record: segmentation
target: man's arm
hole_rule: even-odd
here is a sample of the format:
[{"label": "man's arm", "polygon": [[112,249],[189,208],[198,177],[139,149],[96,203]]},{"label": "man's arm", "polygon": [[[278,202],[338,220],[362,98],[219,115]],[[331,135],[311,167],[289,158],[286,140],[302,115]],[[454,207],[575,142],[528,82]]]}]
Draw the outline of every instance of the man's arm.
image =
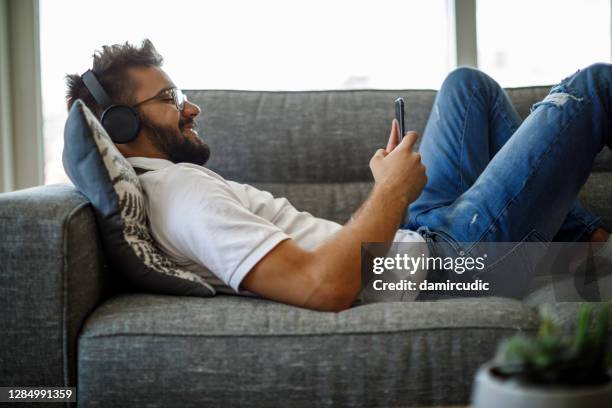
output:
[{"label": "man's arm", "polygon": [[[291,239],[283,241],[259,261],[243,279],[241,287],[252,292],[271,299],[312,309],[338,311],[350,307],[361,290],[361,244],[365,242],[385,242],[392,241],[407,205],[418,197],[426,182],[425,169],[420,160],[420,155],[411,150],[417,138],[416,132],[407,135],[399,145],[390,152],[380,148],[371,159],[370,164],[375,180],[375,185],[369,197],[361,208],[359,216],[336,233],[313,251],[304,251]],[[397,126],[394,124],[391,137]]]}]

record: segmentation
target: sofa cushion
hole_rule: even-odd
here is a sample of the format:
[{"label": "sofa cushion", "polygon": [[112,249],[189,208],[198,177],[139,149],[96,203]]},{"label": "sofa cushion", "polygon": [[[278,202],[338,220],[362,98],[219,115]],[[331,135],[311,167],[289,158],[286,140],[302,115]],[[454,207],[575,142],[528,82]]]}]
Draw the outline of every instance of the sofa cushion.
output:
[{"label": "sofa cushion", "polygon": [[106,406],[163,406],[162,401],[172,401],[175,406],[194,407],[217,405],[220,400],[226,406],[279,406],[311,407],[316,400],[317,406],[397,406],[461,404],[468,402],[472,377],[478,366],[493,356],[498,341],[519,331],[534,331],[537,324],[537,315],[523,303],[507,299],[463,299],[435,302],[378,303],[360,306],[338,313],[317,312],[260,299],[221,295],[207,299],[149,295],[124,295],[112,299],[98,308],[85,324],[79,342],[79,405],[92,406],[103,401]]},{"label": "sofa cushion", "polygon": [[436,92],[427,90],[353,90],[339,91],[265,92],[214,90],[195,90],[186,92],[190,100],[202,107],[202,114],[196,119],[202,135],[211,148],[211,155],[207,167],[231,180],[250,183],[259,182],[289,183],[360,182],[372,180],[368,164],[373,153],[386,143],[394,113],[393,101],[401,95],[406,102],[406,118],[407,128],[422,131]]},{"label": "sofa cushion", "polygon": [[214,288],[194,273],[181,269],[158,250],[148,230],[143,193],[137,175],[132,167],[117,149],[97,119],[79,99],[73,105],[66,123],[64,139],[63,164],[66,172],[78,190],[86,196],[92,203],[101,234],[101,240],[110,263],[140,289],[160,293],[201,296],[210,296],[215,294]]}]

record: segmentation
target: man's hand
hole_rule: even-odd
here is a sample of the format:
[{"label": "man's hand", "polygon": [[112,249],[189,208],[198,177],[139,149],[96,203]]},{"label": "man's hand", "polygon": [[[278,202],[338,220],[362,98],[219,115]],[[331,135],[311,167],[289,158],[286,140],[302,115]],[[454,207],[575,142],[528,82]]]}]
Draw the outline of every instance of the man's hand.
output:
[{"label": "man's hand", "polygon": [[416,200],[421,193],[427,181],[425,166],[421,162],[421,157],[419,153],[413,151],[413,147],[417,140],[418,136],[416,132],[412,131],[407,133],[401,142],[398,143],[399,139],[399,127],[395,120],[392,122],[392,128],[386,149],[378,149],[370,161],[370,167],[375,180],[375,184],[391,191],[398,191],[406,195],[408,202],[412,202]]}]

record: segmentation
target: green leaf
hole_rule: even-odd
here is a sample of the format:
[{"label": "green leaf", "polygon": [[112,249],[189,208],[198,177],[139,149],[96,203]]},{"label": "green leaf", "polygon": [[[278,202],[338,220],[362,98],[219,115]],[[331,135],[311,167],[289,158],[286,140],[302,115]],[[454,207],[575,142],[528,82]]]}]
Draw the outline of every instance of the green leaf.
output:
[{"label": "green leaf", "polygon": [[581,353],[588,341],[588,332],[591,315],[592,308],[590,304],[584,303],[580,308],[578,312],[575,337],[575,346],[578,352]]}]

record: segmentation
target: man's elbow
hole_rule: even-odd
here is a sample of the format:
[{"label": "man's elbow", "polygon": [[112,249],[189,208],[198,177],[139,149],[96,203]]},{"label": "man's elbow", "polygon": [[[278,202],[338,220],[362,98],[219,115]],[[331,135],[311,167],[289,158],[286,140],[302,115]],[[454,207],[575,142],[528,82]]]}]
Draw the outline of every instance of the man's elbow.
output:
[{"label": "man's elbow", "polygon": [[310,297],[307,305],[304,306],[322,311],[339,312],[348,309],[352,306],[358,294],[358,289],[348,284],[337,282],[332,283],[325,283],[320,285],[318,290],[313,293],[314,296]]}]

